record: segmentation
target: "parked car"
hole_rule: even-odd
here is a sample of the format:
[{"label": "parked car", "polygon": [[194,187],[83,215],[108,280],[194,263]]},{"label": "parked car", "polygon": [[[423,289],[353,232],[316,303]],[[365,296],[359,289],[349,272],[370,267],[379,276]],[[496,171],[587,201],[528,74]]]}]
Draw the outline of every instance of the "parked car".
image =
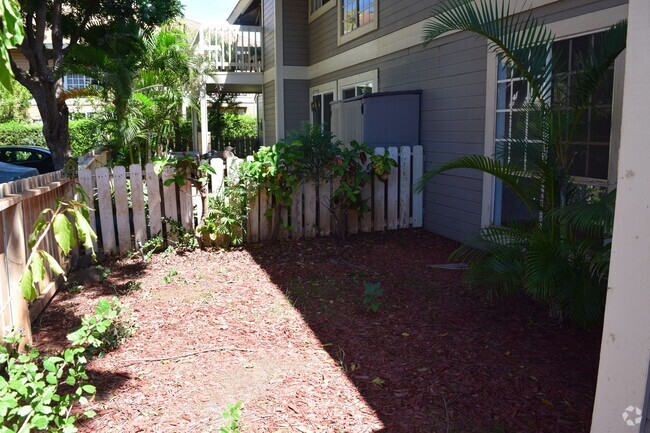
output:
[{"label": "parked car", "polygon": [[0,146],[0,162],[1,162],[24,167],[29,167],[37,169],[39,174],[49,173],[55,171],[55,169],[51,153],[48,149],[35,146]]},{"label": "parked car", "polygon": [[23,167],[6,163],[0,162],[0,184],[16,180],[38,175],[39,173],[37,169],[30,167]]}]

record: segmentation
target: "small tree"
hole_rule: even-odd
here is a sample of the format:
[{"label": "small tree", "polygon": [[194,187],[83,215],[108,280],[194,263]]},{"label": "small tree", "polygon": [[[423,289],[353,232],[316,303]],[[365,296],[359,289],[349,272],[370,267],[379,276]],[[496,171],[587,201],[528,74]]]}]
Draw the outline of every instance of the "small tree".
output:
[{"label": "small tree", "polygon": [[[112,57],[115,61],[108,61],[111,54],[120,52],[120,41],[129,40],[134,33],[133,28],[148,34],[157,26],[181,14],[180,0],[153,0],[146,2],[136,2],[129,0],[21,0],[22,12],[22,25],[25,36],[22,40],[18,36],[20,32],[12,14],[2,16],[11,26],[5,29],[4,35],[13,35],[10,40],[4,39],[4,46],[14,45],[27,61],[30,68],[24,69],[18,66],[15,59],[11,59],[11,68],[18,82],[29,90],[36,102],[43,122],[43,133],[57,168],[62,168],[70,154],[68,122],[69,113],[60,78],[63,71],[70,70],[69,53],[81,47],[103,47],[104,57],[98,49],[94,58],[101,61],[96,63],[96,68],[101,71],[106,66],[119,64],[118,60],[123,61],[121,68],[108,68],[99,84],[108,87],[128,83],[126,70],[130,68],[126,57]],[[120,95],[129,94],[129,86],[119,89]],[[51,47],[45,43],[47,31],[50,35]],[[120,110],[122,99],[115,99]],[[121,75],[119,80],[109,79]],[[5,1],[3,5],[14,3]]]}]

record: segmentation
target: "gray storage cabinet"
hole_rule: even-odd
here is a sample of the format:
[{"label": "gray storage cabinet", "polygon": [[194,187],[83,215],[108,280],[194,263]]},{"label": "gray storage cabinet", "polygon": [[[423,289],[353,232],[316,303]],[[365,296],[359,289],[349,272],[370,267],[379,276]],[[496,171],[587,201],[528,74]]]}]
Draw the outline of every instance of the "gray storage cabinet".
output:
[{"label": "gray storage cabinet", "polygon": [[353,140],[366,143],[369,147],[412,146],[419,144],[421,91],[404,91],[367,94],[358,97],[331,103],[332,113],[332,132],[338,139],[347,144]]}]

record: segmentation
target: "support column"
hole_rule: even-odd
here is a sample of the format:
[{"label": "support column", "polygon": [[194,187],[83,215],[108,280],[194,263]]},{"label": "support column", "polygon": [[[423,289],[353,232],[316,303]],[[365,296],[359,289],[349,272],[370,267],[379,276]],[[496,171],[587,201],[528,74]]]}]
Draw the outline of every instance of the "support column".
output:
[{"label": "support column", "polygon": [[201,138],[199,152],[202,154],[208,152],[210,149],[210,144],[208,138],[208,116],[207,85],[204,83],[202,83],[200,93],[200,112]]},{"label": "support column", "polygon": [[285,124],[284,120],[285,116],[284,68],[284,55],[283,34],[284,30],[283,25],[283,4],[282,0],[276,0],[275,3],[275,68],[276,72],[275,83],[275,125],[276,141],[283,139],[285,134]]},{"label": "support column", "polygon": [[623,110],[618,172],[618,183],[611,263],[598,378],[591,433],[618,432],[643,433],[648,432],[648,372],[650,365],[650,168],[650,143],[647,132],[650,115],[650,83],[647,78],[650,65],[647,47],[650,36],[650,2],[646,0],[629,0],[629,22],[624,87]]},{"label": "support column", "polygon": [[198,118],[197,113],[195,108],[192,108],[191,111],[192,133],[192,144],[193,142],[192,150],[198,152],[199,150],[198,127]]}]

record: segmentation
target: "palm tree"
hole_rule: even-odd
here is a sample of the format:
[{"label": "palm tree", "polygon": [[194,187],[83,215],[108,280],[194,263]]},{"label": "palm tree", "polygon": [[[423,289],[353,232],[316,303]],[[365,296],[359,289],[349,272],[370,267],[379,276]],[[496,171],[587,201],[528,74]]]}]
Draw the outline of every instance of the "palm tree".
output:
[{"label": "palm tree", "polygon": [[490,49],[500,59],[502,71],[510,76],[519,76],[528,84],[528,98],[523,104],[518,127],[527,131],[526,138],[511,136],[501,140],[493,156],[475,155],[459,158],[427,172],[421,186],[435,174],[454,169],[475,169],[493,176],[518,197],[529,217],[527,221],[484,228],[454,255],[472,260],[469,279],[494,289],[493,294],[523,289],[533,298],[549,305],[554,312],[568,315],[579,324],[588,325],[600,319],[604,305],[607,272],[608,248],[604,238],[610,237],[613,212],[613,192],[606,197],[580,201],[580,191],[570,174],[577,155],[573,146],[575,136],[580,129],[583,114],[592,104],[592,97],[601,86],[617,57],[625,49],[626,23],[621,22],[599,35],[587,55],[578,57],[570,91],[562,84],[563,56],[554,49],[554,35],[529,13],[519,13],[504,2],[451,0],[436,7],[424,30],[424,44],[449,31],[468,31],[488,40]]}]

